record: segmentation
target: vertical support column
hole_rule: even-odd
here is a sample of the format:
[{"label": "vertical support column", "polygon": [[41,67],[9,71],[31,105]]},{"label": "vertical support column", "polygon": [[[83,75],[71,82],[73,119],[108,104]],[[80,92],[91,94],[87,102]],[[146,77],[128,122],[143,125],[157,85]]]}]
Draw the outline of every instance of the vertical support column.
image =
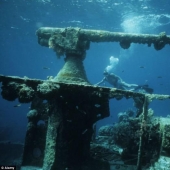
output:
[{"label": "vertical support column", "polygon": [[141,126],[141,130],[140,128],[141,134],[139,144],[138,156],[137,165],[137,170],[141,170],[142,168],[142,156],[144,137],[146,129],[145,130],[146,126],[145,127],[147,120],[148,108],[149,100],[148,102],[148,98],[145,94],[145,97],[143,107],[142,119]]},{"label": "vertical support column", "polygon": [[[80,170],[84,166],[85,162],[87,163],[90,158],[90,142],[92,137],[93,131],[93,124],[99,119],[109,116],[109,108],[108,97],[99,98],[96,94],[92,94],[87,91],[90,89],[78,88],[71,88],[70,84],[70,88],[64,91],[63,92],[61,88],[61,93],[54,99],[49,102],[49,114],[47,131],[46,140],[45,154],[44,159],[43,170]],[[93,170],[92,163],[94,168],[95,161],[91,161],[91,164],[86,165],[89,170]],[[95,106],[97,102],[97,107]]]},{"label": "vertical support column", "polygon": [[161,139],[162,141],[160,151],[160,156],[170,156],[170,118],[162,118],[161,116],[160,121],[160,125]]},{"label": "vertical support column", "polygon": [[46,108],[48,108],[48,103],[43,103],[43,100],[39,98],[35,98],[32,102],[31,105],[31,109],[27,114],[28,122],[26,135],[25,140],[24,150],[23,155],[22,162],[22,166],[31,166],[42,167],[43,163],[44,156],[45,142],[48,123],[47,122],[47,117]]},{"label": "vertical support column", "polygon": [[58,127],[60,123],[61,119],[61,110],[57,103],[55,104],[57,105],[53,105],[53,109],[49,116],[48,120],[48,124],[46,138],[45,155],[44,157],[43,170],[52,170],[54,165],[56,161],[56,156],[58,153],[56,152],[57,144],[57,138],[58,132],[57,134]]}]

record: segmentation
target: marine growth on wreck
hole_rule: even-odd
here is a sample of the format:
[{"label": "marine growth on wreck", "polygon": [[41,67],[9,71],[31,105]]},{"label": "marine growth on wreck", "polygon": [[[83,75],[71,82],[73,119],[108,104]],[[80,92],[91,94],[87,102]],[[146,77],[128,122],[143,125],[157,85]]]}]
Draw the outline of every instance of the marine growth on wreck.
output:
[{"label": "marine growth on wreck", "polygon": [[[150,47],[153,43],[155,50],[161,50],[166,44],[170,45],[170,37],[163,32],[158,35],[142,34],[130,34],[120,33],[98,30],[89,30],[71,27],[63,28],[57,28],[41,27],[36,33],[40,45],[52,48],[58,57],[65,56],[65,63],[63,67],[55,77],[44,80],[15,77],[16,76],[6,76],[0,75],[1,88],[2,90],[1,94],[4,99],[10,101],[17,99],[21,103],[31,103],[30,111],[27,114],[28,122],[22,159],[22,164],[17,166],[23,170],[29,167],[37,167],[37,169],[50,170],[91,170],[98,169],[102,170],[123,169],[159,169],[160,164],[166,168],[170,168],[168,163],[170,155],[170,118],[156,117],[153,110],[148,105],[154,100],[170,100],[170,95],[151,94],[124,90],[94,85],[89,82],[82,62],[86,59],[86,52],[90,47],[90,43],[95,42],[119,42],[121,47],[125,49],[129,48],[132,43],[146,44]],[[107,125],[100,128],[97,136],[96,133],[96,122],[110,115],[109,106],[109,100],[114,99],[119,101],[124,98],[132,99],[133,103],[136,108],[136,112],[130,109],[118,113],[118,122],[112,125]]]}]

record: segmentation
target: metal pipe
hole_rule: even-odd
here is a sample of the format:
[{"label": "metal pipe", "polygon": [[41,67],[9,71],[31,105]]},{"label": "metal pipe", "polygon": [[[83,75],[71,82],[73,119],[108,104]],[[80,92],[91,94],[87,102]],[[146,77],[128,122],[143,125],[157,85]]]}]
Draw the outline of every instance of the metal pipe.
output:
[{"label": "metal pipe", "polygon": [[36,34],[41,41],[39,41],[40,44],[44,46],[48,46],[48,41],[51,36],[56,34],[60,34],[64,37],[65,37],[69,38],[67,36],[68,31],[70,36],[72,32],[72,30],[76,30],[77,33],[78,31],[78,36],[79,40],[83,41],[98,42],[119,42],[121,47],[125,49],[127,49],[129,48],[131,43],[148,44],[149,48],[151,45],[152,44],[154,44],[154,48],[157,50],[161,50],[166,44],[170,44],[170,36],[163,32],[158,35],[152,34],[140,34],[130,33],[116,32],[112,32],[100,30],[92,30],[76,28],[69,27],[65,28],[58,28],[46,27],[42,27],[37,30]]}]

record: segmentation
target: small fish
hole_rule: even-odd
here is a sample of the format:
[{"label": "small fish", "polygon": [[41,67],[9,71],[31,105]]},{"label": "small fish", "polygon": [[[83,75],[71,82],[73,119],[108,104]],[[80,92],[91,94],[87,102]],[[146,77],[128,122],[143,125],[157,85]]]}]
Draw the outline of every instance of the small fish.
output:
[{"label": "small fish", "polygon": [[81,133],[84,134],[86,133],[88,129],[86,129]]},{"label": "small fish", "polygon": [[122,74],[124,71],[125,70],[122,70]]},{"label": "small fish", "polygon": [[43,69],[47,70],[51,69],[48,67],[43,67]]},{"label": "small fish", "polygon": [[99,114],[96,116],[97,118],[101,117],[101,114]]},{"label": "small fish", "polygon": [[139,68],[146,68],[144,66],[140,66]]},{"label": "small fish", "polygon": [[157,78],[162,78],[162,76],[158,76]]},{"label": "small fish", "polygon": [[25,18],[22,16],[19,17],[23,20],[23,21],[28,22],[31,20],[27,18]]},{"label": "small fish", "polygon": [[19,28],[11,26],[11,29],[19,29]]},{"label": "small fish", "polygon": [[18,105],[14,105],[13,107],[20,107],[22,105],[20,104],[16,104]]},{"label": "small fish", "polygon": [[77,20],[71,20],[73,21],[69,21],[69,23],[76,23],[80,24],[84,22],[82,22]]},{"label": "small fish", "polygon": [[95,104],[95,107],[99,108],[101,105],[99,104]]}]

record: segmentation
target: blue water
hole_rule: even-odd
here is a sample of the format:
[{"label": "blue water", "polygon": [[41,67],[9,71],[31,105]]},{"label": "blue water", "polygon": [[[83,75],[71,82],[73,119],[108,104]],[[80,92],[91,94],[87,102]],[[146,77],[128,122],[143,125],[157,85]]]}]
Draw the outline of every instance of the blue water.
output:
[{"label": "blue water", "polygon": [[[118,32],[139,33],[159,34],[161,32],[166,32],[167,35],[170,35],[170,12],[169,10],[170,2],[167,0],[158,1],[152,0],[76,0],[0,0],[0,74],[41,79],[45,79],[49,76],[55,76],[62,67],[64,63],[63,57],[59,60],[51,49],[38,45],[35,33],[38,28],[43,26],[54,27],[78,27],[88,29],[99,29]],[[170,94],[170,47],[168,44],[163,50],[157,51],[152,47],[149,48],[145,45],[132,44],[128,50],[122,50],[118,43],[91,43],[90,48],[87,52],[86,58],[84,64],[89,81],[94,84],[100,81],[103,77],[103,71],[109,63],[109,59],[112,55],[119,58],[119,63],[114,69],[114,73],[119,76],[125,81],[129,83],[143,84],[147,84],[154,89],[154,93],[163,94]],[[26,115],[29,109],[30,104],[24,104],[16,108],[12,107],[18,103],[18,101],[9,102],[4,100],[0,96],[0,129],[6,128],[6,135],[1,138],[5,140],[18,141],[23,142],[27,124]],[[133,108],[133,101],[124,99],[120,101],[111,100],[110,105],[111,116],[101,121],[96,125],[99,127],[104,124],[116,122],[118,112],[124,111],[128,108]],[[165,116],[170,114],[170,101],[155,101],[150,105],[154,110],[156,116]],[[49,67],[49,70],[44,70],[43,67]],[[159,75],[163,78],[158,78]],[[106,86],[110,86],[108,83]]]}]

